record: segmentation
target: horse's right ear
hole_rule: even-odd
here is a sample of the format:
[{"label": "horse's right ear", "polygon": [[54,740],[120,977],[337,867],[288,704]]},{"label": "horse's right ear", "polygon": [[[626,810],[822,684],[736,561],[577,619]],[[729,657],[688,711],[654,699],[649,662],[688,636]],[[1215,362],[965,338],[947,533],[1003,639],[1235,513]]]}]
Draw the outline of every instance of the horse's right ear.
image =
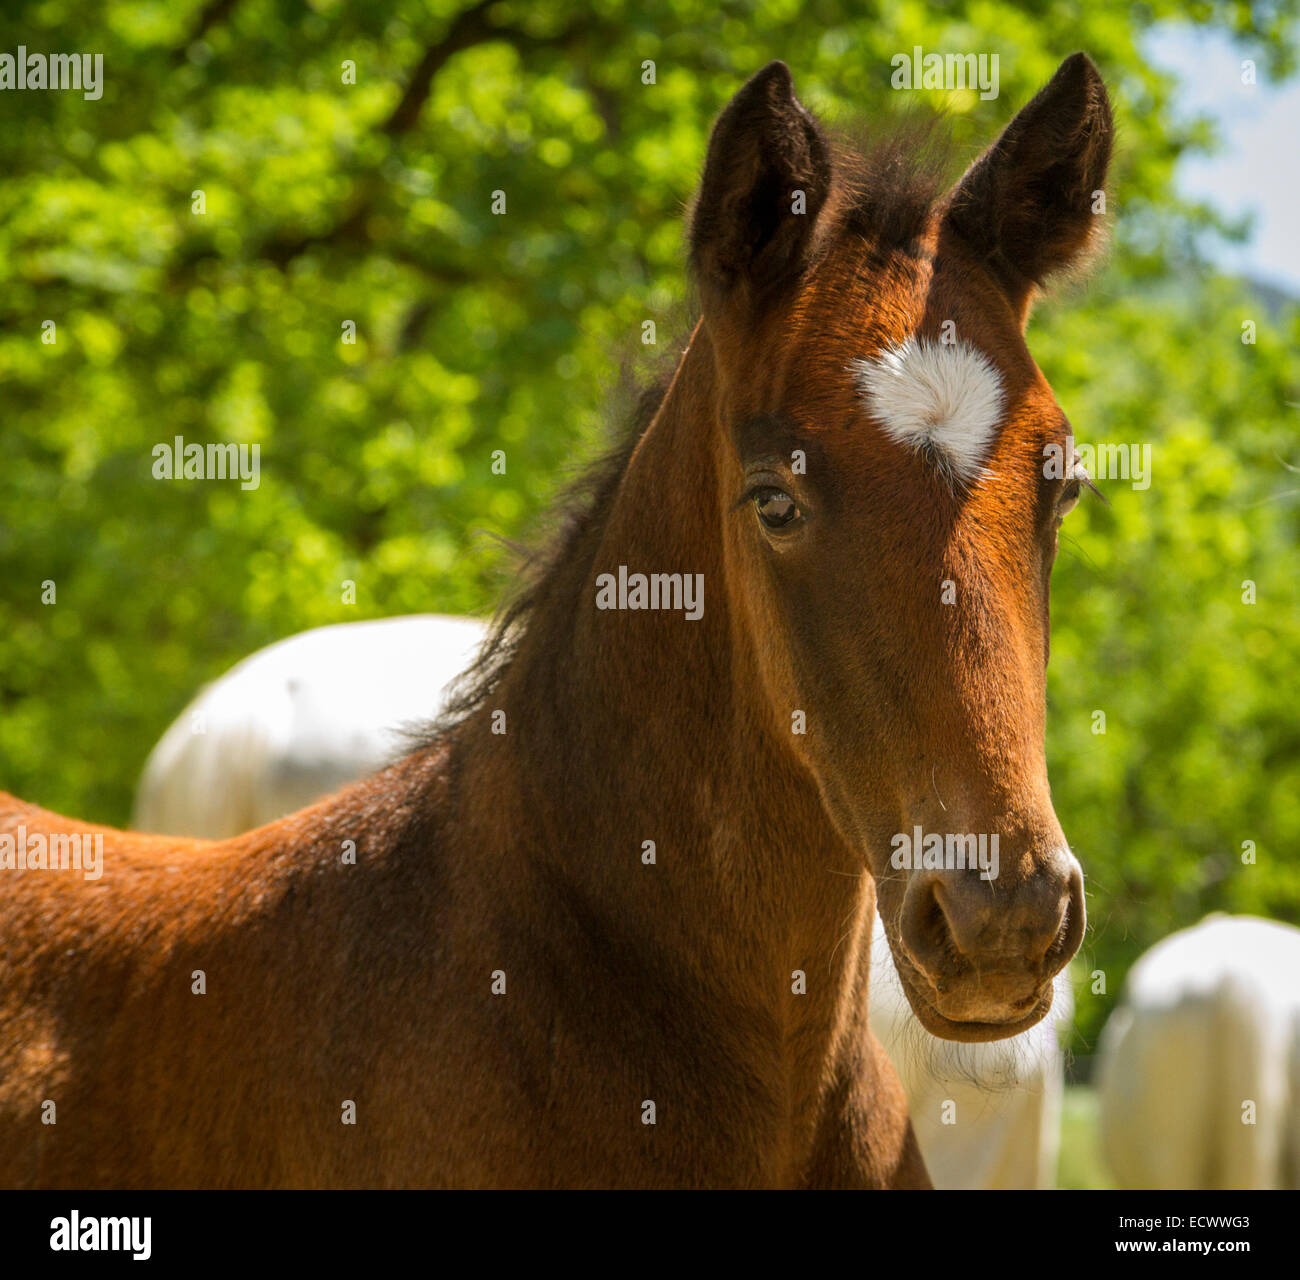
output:
[{"label": "horse's right ear", "polygon": [[830,191],[832,174],[830,151],[813,117],[797,100],[789,67],[776,60],[750,78],[719,117],[711,137],[700,191],[691,224],[691,263],[706,305],[732,302],[738,293],[746,303],[797,275],[806,260],[816,221]]}]

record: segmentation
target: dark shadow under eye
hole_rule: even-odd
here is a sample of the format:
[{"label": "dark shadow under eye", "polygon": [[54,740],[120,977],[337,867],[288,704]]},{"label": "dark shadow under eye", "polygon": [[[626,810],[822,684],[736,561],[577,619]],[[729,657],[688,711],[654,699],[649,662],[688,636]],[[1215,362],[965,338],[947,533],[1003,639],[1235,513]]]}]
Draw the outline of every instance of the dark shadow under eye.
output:
[{"label": "dark shadow under eye", "polygon": [[799,509],[793,498],[786,491],[771,487],[766,487],[754,492],[754,503],[760,519],[768,529],[778,529],[790,525],[799,516]]}]

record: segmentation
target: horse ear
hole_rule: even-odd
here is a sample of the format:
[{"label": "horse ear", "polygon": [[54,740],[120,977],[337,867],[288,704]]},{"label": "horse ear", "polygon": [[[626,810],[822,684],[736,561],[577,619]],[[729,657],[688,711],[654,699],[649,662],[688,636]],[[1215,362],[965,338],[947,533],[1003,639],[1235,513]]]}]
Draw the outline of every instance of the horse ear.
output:
[{"label": "horse ear", "polygon": [[774,61],[753,76],[740,90],[719,117],[711,136],[700,192],[690,226],[691,262],[707,302],[744,289],[749,299],[794,277],[804,264],[816,221],[830,191],[832,172],[831,153],[814,118],[796,99],[791,72],[784,62]]},{"label": "horse ear", "polygon": [[1052,274],[1084,258],[1101,224],[1103,189],[1113,144],[1113,123],[1106,89],[1097,68],[1086,55],[1077,52],[1062,63],[1052,79],[1006,128],[1000,137],[964,175],[950,198],[945,224],[983,258],[1007,288],[1016,309],[1024,311],[1035,288]]}]

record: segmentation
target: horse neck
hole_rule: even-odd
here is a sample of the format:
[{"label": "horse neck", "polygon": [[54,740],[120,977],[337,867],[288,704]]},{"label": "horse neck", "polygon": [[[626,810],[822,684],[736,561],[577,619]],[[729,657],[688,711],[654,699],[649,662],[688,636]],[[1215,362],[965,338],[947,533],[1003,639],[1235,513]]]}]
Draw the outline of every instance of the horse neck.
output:
[{"label": "horse neck", "polygon": [[[542,861],[592,917],[606,919],[621,949],[642,942],[659,956],[668,948],[682,966],[714,976],[740,1006],[772,1009],[786,1030],[824,1048],[863,1010],[874,883],[831,825],[813,780],[780,737],[777,718],[763,704],[749,629],[736,624],[724,566],[722,520],[736,518],[719,484],[713,355],[698,329],[661,406],[631,456],[606,520],[564,590],[536,607],[515,657],[491,701],[506,713],[507,733],[491,740],[481,719],[474,755],[494,758],[496,795],[513,772],[520,816],[533,836],[528,857]],[[596,609],[597,574],[616,573],[622,564],[631,572],[700,573],[704,579],[703,617],[690,621],[679,612]],[[794,970],[808,973],[808,998],[791,999]],[[654,841],[654,865],[644,862],[646,841]],[[808,1020],[822,1025],[825,1035],[809,1034]]]}]

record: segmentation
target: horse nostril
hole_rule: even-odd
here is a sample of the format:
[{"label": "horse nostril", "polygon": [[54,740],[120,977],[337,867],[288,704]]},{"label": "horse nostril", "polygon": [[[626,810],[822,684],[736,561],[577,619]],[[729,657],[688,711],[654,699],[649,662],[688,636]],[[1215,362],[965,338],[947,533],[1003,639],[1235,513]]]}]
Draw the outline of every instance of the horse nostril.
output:
[{"label": "horse nostril", "polygon": [[1022,936],[1024,940],[1026,961],[1042,967],[1045,977],[1054,976],[1072,957],[1082,940],[1085,918],[1082,872],[1077,861],[1066,847],[1059,847],[1039,868],[1025,886],[1026,903]]},{"label": "horse nostril", "polygon": [[1049,976],[1055,976],[1071,959],[1081,944],[1086,924],[1086,909],[1083,883],[1082,870],[1076,859],[1066,850],[1062,850],[1067,879],[1061,918],[1058,928],[1044,956]]},{"label": "horse nostril", "polygon": [[937,983],[940,975],[961,959],[961,949],[957,944],[940,893],[939,875],[931,873],[909,888],[905,896],[900,927],[901,939],[916,964]]},{"label": "horse nostril", "polygon": [[1066,964],[1082,940],[1085,918],[1081,868],[1066,848],[1060,848],[1041,862],[1030,876],[1011,886],[995,886],[973,875],[935,870],[917,876],[907,888],[900,918],[900,938],[911,958],[936,986],[941,976],[951,982],[973,967],[989,973],[989,967],[1050,978]]}]

